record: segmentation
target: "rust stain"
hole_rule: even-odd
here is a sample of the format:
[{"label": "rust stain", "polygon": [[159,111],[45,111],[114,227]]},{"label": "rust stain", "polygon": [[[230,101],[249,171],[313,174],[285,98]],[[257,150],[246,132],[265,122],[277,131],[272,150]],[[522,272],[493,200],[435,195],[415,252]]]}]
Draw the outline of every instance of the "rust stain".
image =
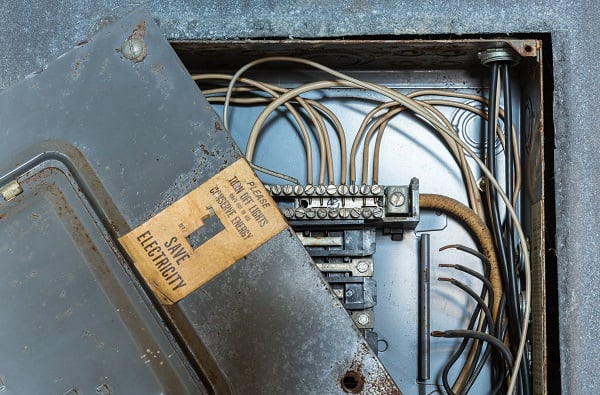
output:
[{"label": "rust stain", "polygon": [[349,370],[342,375],[340,382],[341,386],[344,391],[349,393],[356,394],[360,393],[364,387],[364,377],[359,371]]},{"label": "rust stain", "polygon": [[352,360],[350,368],[340,377],[340,383],[341,387],[344,392],[354,394],[363,393],[364,390],[369,393],[396,395],[403,395],[395,386],[390,376],[383,370],[376,372],[368,373],[368,378],[373,381],[366,380],[363,371],[363,367],[364,359],[372,353],[367,344],[360,344],[359,347]]},{"label": "rust stain", "polygon": [[[146,23],[147,22],[143,21],[135,27],[132,33],[128,38],[128,40],[138,40],[144,43],[144,39],[146,31]],[[142,53],[137,57],[130,60],[136,63],[141,62],[146,58],[147,54],[147,49],[145,43],[142,47]]]}]

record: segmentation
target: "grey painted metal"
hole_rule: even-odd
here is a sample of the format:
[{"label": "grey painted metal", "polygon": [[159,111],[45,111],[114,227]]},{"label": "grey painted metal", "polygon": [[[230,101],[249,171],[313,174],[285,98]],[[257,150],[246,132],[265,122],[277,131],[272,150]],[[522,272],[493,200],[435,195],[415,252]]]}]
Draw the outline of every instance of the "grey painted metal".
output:
[{"label": "grey painted metal", "polygon": [[[15,178],[26,180],[29,170],[53,161],[62,162],[74,179],[73,185],[63,181],[63,190],[73,189],[89,202],[89,215],[95,216],[96,233],[88,232],[91,242],[90,249],[104,241],[116,246],[116,239],[241,157],[241,153],[189,76],[148,13],[137,10],[60,57],[39,74],[33,75],[0,94],[0,111],[2,144],[0,148],[0,188]],[[180,345],[206,384],[221,393],[342,393],[341,379],[348,370],[364,379],[364,391],[374,393],[396,393],[395,385],[324,281],[292,231],[285,230],[233,267],[179,303],[169,308],[153,305],[133,277],[123,288],[140,291],[139,303],[149,311],[155,307],[161,315],[157,325],[165,319],[167,326],[162,334],[174,341],[163,347]],[[143,38],[147,52],[144,61],[134,62],[124,57],[119,48],[135,29],[139,33],[146,23]],[[13,238],[19,238],[28,225],[8,206],[0,224],[9,226],[16,221],[19,226],[4,228],[8,237],[0,239],[2,249],[11,251]],[[80,244],[75,239],[54,257],[49,253],[45,261],[61,269],[69,251]],[[123,370],[116,379],[119,383],[140,379],[133,370]],[[62,346],[53,339],[41,339],[30,333],[40,348]],[[31,232],[36,234],[36,248],[44,248],[43,233],[37,235],[34,222]],[[75,298],[91,286],[88,280],[75,287]],[[34,199],[35,195],[26,191],[9,203]],[[128,266],[114,247],[112,256],[127,272]],[[107,321],[118,306],[109,306],[100,312]],[[39,265],[43,249],[25,259]],[[70,342],[72,334],[65,332],[56,335],[56,340]],[[84,356],[92,363],[97,363],[102,354],[89,353]],[[177,365],[177,370],[186,386],[187,370]],[[77,209],[77,197],[66,203],[67,209]],[[52,188],[53,180],[39,180],[43,187]],[[7,382],[28,378],[15,376],[14,368]],[[185,393],[171,386],[165,389],[165,393]],[[9,342],[14,331],[3,334],[2,342]],[[37,302],[41,297],[34,288],[30,297]],[[146,347],[144,342],[134,357],[139,359]],[[85,237],[86,232],[72,231],[69,235]],[[152,389],[140,388],[139,393],[152,393]],[[110,326],[101,335],[110,336]],[[107,269],[96,262],[98,271]],[[93,314],[95,305],[86,312]],[[56,371],[62,366],[58,359]]]},{"label": "grey painted metal", "polygon": [[[594,181],[599,169],[597,158],[600,147],[596,126],[600,121],[598,96],[585,94],[600,91],[600,66],[598,62],[600,31],[597,21],[597,3],[590,0],[567,1],[485,2],[470,0],[458,3],[433,0],[414,2],[381,1],[373,2],[325,2],[312,0],[301,2],[276,2],[262,0],[245,3],[226,1],[189,2],[184,0],[165,2],[156,0],[145,2],[150,11],[161,23],[161,28],[169,39],[198,39],[275,36],[310,37],[386,34],[462,34],[488,32],[551,32],[552,36],[555,85],[554,92],[556,139],[557,246],[560,294],[562,389],[565,393],[596,393],[600,388],[600,378],[589,370],[600,362],[600,354],[595,341],[600,335],[597,319],[600,315],[600,308],[596,302],[600,291],[600,268],[595,264],[600,253],[599,228],[600,219],[594,203],[600,191],[598,183]],[[5,1],[0,4],[0,12],[3,22],[0,27],[0,87],[6,88],[44,65],[103,25],[132,10],[138,3],[119,0],[96,2],[79,0],[61,1]]]},{"label": "grey painted metal", "polygon": [[2,270],[0,292],[3,303],[0,308],[3,322],[0,332],[0,349],[3,357],[0,363],[0,375],[7,394],[56,393],[101,393],[105,391],[157,394],[168,392],[195,394],[202,389],[189,374],[182,355],[173,346],[134,285],[135,280],[115,253],[115,245],[102,229],[90,203],[81,192],[81,188],[65,164],[55,158],[49,158],[18,178],[24,192],[8,203],[0,202],[0,259]]}]

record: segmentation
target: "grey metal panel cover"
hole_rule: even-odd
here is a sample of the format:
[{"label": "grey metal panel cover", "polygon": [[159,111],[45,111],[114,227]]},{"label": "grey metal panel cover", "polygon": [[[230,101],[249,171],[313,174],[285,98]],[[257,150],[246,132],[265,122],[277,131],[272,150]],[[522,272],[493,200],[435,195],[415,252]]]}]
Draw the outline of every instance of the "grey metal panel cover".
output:
[{"label": "grey metal panel cover", "polygon": [[[137,393],[178,393],[199,391],[198,383],[186,368],[194,366],[209,390],[249,393],[341,393],[340,378],[351,368],[364,377],[364,393],[394,393],[398,389],[352,323],[291,231],[285,230],[236,265],[170,309],[159,306],[147,294],[121,256],[115,240],[242,156],[148,14],[138,10],[57,59],[50,66],[0,94],[0,175],[0,188],[16,178],[25,191],[10,202],[0,202],[0,217],[2,264],[10,268],[1,278],[3,296],[12,303],[2,305],[3,320],[15,321],[0,332],[3,355],[13,358],[0,364],[0,374],[9,389],[31,384],[29,393],[59,393],[83,386],[97,388],[105,384]],[[134,30],[141,31],[148,54],[141,62],[128,61],[119,50]],[[68,381],[72,389],[50,386]],[[123,308],[138,315],[124,318]],[[175,339],[192,365],[186,364]],[[73,363],[71,352],[76,353],[79,363]],[[39,379],[30,380],[35,371]]]}]

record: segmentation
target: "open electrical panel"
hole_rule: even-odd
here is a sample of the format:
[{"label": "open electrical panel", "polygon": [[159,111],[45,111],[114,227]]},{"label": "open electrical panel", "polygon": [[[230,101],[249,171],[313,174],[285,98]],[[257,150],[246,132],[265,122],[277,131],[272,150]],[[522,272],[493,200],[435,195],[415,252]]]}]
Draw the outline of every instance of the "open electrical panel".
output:
[{"label": "open electrical panel", "polygon": [[[178,42],[172,43],[202,90],[250,161],[343,306],[402,391],[409,393],[504,393],[518,387],[518,393],[545,393],[547,389],[544,238],[544,160],[542,39],[380,40],[358,39],[320,40],[258,40],[210,42]],[[510,201],[514,216],[507,210],[506,200]],[[356,382],[350,377],[348,393]],[[519,375],[513,373],[517,361]]]},{"label": "open electrical panel", "polygon": [[[42,71],[0,94],[3,144],[0,148],[0,248],[5,266],[2,315],[8,318],[0,335],[0,350],[10,358],[0,364],[0,390],[67,394],[124,392],[145,393],[423,393],[501,393],[540,394],[548,392],[549,338],[554,323],[547,320],[546,248],[548,212],[547,178],[552,170],[546,161],[544,51],[549,47],[544,37],[449,39],[347,38],[315,40],[248,40],[167,42],[146,12],[139,10],[83,42]],[[244,153],[290,226],[174,305],[162,304],[117,240],[242,158]]]}]

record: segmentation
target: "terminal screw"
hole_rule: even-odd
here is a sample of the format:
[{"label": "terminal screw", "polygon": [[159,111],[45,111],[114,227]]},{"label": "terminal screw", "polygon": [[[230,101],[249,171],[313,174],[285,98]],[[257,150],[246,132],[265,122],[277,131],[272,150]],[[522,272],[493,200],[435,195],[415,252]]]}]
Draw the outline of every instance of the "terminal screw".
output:
[{"label": "terminal screw", "polygon": [[403,193],[399,192],[393,192],[389,197],[389,201],[392,206],[399,207],[405,204],[405,197]]},{"label": "terminal screw", "polygon": [[326,217],[327,217],[327,210],[324,208],[319,208],[317,211],[317,216],[322,219]]},{"label": "terminal screw", "polygon": [[368,270],[369,266],[367,262],[363,261],[359,261],[357,265],[357,269],[360,273],[364,273]]},{"label": "terminal screw", "polygon": [[296,217],[301,218],[303,218],[304,217],[306,213],[306,209],[304,208],[297,208],[295,212]]},{"label": "terminal screw", "polygon": [[364,326],[368,324],[370,320],[367,314],[360,314],[358,317],[357,321],[360,325]]},{"label": "terminal screw", "polygon": [[350,214],[350,210],[347,208],[342,208],[339,210],[339,214],[340,218],[348,218],[348,217]]},{"label": "terminal screw", "polygon": [[381,193],[381,186],[377,185],[372,185],[371,188],[371,193],[375,195],[377,195]]}]

